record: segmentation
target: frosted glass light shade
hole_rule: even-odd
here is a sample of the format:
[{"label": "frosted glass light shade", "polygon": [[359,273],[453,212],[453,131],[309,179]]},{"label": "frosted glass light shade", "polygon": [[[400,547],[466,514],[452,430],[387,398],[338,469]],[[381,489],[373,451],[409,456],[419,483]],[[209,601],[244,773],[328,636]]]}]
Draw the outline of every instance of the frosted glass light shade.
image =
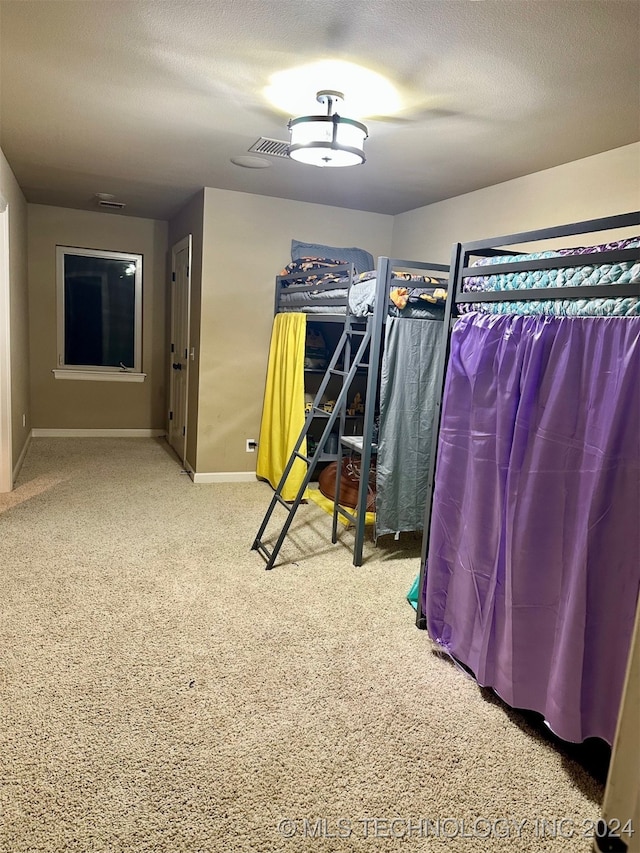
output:
[{"label": "frosted glass light shade", "polygon": [[306,164],[324,167],[339,167],[357,165],[366,162],[363,147],[368,134],[366,126],[360,122],[334,114],[323,116],[308,116],[292,119],[289,123],[290,137],[289,156],[293,159]]}]

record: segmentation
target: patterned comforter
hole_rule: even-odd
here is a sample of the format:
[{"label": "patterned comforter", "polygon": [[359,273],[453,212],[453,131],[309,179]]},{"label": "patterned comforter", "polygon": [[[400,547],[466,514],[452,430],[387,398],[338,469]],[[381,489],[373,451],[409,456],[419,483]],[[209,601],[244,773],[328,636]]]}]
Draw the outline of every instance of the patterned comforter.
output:
[{"label": "patterned comforter", "polygon": [[[391,283],[389,295],[389,315],[420,319],[442,319],[447,295],[447,281],[427,276],[417,275],[399,271],[392,271]],[[349,303],[352,313],[358,316],[366,316],[372,313],[375,303],[377,284],[377,271],[359,274],[349,292]]]},{"label": "patterned comforter", "polygon": [[[373,313],[376,293],[377,271],[365,272],[357,275],[350,289],[348,276],[337,274],[330,269],[341,263],[317,258],[305,258],[290,264],[280,274],[288,276],[288,285],[304,285],[304,289],[288,292],[286,285],[279,295],[279,311],[286,312],[345,314],[347,301],[353,314],[363,317]],[[442,319],[447,292],[447,280],[400,271],[393,271],[389,295],[389,314],[393,316],[430,319]],[[303,278],[295,278],[296,273],[311,273]],[[329,288],[318,288],[323,285],[329,284]]]},{"label": "patterned comforter", "polygon": [[[599,264],[591,262],[569,267],[517,272],[504,272],[493,275],[471,276],[464,280],[463,291],[487,291],[579,286],[621,284],[640,281],[640,260]],[[542,314],[566,316],[640,316],[640,300],[636,297],[589,298],[585,293],[585,299],[542,299],[488,303],[466,303],[458,305],[460,312],[480,311],[487,313],[512,314]],[[521,261],[577,255],[591,255],[610,250],[640,247],[640,236],[602,245],[509,256],[508,261]],[[506,259],[502,255],[476,261],[473,266],[483,266],[504,263]]]}]

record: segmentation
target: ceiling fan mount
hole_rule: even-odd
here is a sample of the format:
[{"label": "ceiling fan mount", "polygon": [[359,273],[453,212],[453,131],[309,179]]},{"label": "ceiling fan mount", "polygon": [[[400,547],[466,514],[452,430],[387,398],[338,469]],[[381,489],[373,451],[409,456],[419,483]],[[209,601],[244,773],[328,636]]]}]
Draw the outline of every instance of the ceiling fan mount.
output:
[{"label": "ceiling fan mount", "polygon": [[329,89],[317,91],[316,100],[324,106],[327,106],[328,115],[332,114],[334,108],[340,103],[344,101],[344,93],[334,90],[327,90]]}]

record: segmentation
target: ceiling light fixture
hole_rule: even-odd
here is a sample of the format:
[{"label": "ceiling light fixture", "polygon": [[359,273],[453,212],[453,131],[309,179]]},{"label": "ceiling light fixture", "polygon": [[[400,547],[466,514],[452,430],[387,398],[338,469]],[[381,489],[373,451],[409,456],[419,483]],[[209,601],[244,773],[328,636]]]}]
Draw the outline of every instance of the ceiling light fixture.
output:
[{"label": "ceiling light fixture", "polygon": [[290,120],[288,124],[290,135],[289,156],[293,159],[306,164],[324,167],[340,167],[358,165],[365,163],[364,142],[368,135],[367,127],[358,121],[340,116],[335,110],[338,103],[344,100],[344,95],[340,92],[332,90],[322,90],[317,93],[317,101],[327,107],[327,114],[304,116]]}]

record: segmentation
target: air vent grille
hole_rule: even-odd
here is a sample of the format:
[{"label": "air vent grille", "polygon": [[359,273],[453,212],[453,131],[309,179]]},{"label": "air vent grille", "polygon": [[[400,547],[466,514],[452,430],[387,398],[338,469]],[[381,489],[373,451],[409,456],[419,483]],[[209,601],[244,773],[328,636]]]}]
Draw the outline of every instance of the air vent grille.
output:
[{"label": "air vent grille", "polygon": [[126,205],[125,203],[103,200],[98,201],[98,206],[104,208],[116,210],[122,210]]},{"label": "air vent grille", "polygon": [[260,137],[248,150],[253,153],[257,153],[277,157],[288,157],[289,142],[264,137]]}]

